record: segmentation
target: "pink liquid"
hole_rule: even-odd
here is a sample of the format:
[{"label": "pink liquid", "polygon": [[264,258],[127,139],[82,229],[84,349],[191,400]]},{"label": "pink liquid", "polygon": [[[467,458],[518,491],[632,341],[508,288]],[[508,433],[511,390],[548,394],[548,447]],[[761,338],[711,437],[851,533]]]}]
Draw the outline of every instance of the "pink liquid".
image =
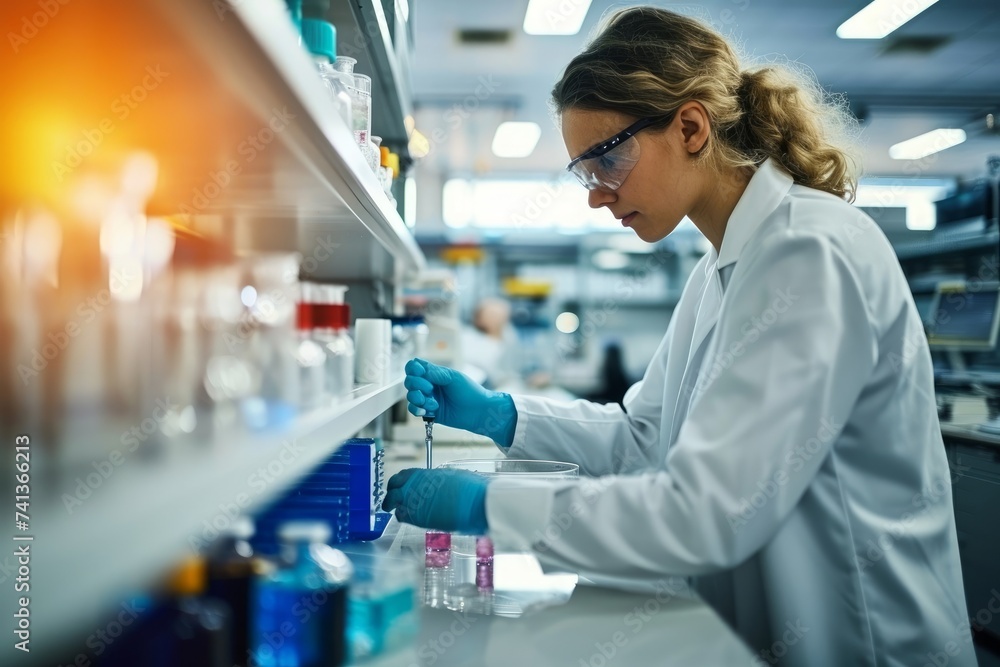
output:
[{"label": "pink liquid", "polygon": [[451,534],[446,532],[427,531],[425,535],[425,567],[440,568],[446,567],[450,564],[451,556]]},{"label": "pink liquid", "polygon": [[494,570],[494,546],[490,538],[486,537],[479,537],[476,541],[476,586],[481,591],[492,591],[494,586],[493,578]]}]

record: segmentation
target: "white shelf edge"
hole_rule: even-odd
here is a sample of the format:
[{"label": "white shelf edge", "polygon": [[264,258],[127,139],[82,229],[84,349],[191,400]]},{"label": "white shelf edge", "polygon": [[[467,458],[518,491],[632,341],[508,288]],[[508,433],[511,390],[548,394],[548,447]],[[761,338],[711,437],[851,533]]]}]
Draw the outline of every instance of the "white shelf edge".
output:
[{"label": "white shelf edge", "polygon": [[[286,432],[235,443],[218,451],[217,447],[142,469],[137,461],[122,468],[70,515],[61,504],[49,506],[55,516],[37,517],[33,561],[32,610],[38,620],[33,637],[39,647],[54,646],[77,631],[85,635],[105,626],[99,622],[120,597],[148,586],[154,576],[194,552],[189,537],[212,537],[203,522],[224,524],[234,508],[245,514],[259,508],[329,455],[338,446],[403,397],[402,377],[382,386],[367,385],[356,390],[348,401],[306,413]],[[83,644],[73,653],[88,651]]]}]

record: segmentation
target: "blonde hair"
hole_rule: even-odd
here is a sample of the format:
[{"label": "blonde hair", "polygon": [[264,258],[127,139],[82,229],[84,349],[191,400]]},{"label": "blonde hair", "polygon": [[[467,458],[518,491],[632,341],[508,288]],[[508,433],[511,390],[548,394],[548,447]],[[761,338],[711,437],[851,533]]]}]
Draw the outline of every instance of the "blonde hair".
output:
[{"label": "blonde hair", "polygon": [[727,168],[754,169],[768,157],[775,160],[800,184],[853,200],[860,163],[853,148],[858,126],[843,100],[828,96],[812,76],[787,66],[771,64],[743,69],[733,47],[716,31],[697,20],[659,8],[644,6],[619,9],[606,17],[585,50],[571,61],[553,90],[552,99],[557,114],[571,108],[620,112],[638,118],[659,118],[654,127],[667,127],[680,105],[694,100],[703,104],[711,120],[711,135],[698,158],[721,172]]}]

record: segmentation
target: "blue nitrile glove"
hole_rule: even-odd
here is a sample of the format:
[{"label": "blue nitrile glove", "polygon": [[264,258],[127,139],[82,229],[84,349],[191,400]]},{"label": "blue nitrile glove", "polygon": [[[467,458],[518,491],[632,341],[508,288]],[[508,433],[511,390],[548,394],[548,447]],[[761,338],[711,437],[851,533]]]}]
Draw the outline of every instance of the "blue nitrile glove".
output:
[{"label": "blue nitrile glove", "polygon": [[462,532],[479,535],[487,533],[488,527],[485,506],[486,492],[489,480],[473,472],[455,469],[439,469],[431,470],[415,468],[403,470],[389,478],[383,509],[387,511],[396,510],[396,517],[400,521],[431,529]]},{"label": "blue nitrile glove", "polygon": [[517,417],[517,412],[510,394],[488,390],[460,372],[418,358],[409,360],[405,367],[408,410],[416,416],[430,416],[443,425],[473,432],[490,438],[503,447],[509,448],[513,441]]}]

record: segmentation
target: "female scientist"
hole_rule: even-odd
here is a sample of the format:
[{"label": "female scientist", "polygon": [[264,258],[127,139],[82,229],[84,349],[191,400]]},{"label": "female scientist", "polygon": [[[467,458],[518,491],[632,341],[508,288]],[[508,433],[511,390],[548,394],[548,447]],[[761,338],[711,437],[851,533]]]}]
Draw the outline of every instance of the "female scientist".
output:
[{"label": "female scientist", "polygon": [[590,480],[523,487],[452,470],[406,470],[391,478],[385,504],[402,521],[439,529],[489,532],[499,544],[534,550],[546,565],[582,572],[593,581],[627,587],[676,575],[690,578],[695,589],[767,663],[797,665],[975,665],[959,561],[948,465],[937,421],[931,361],[922,324],[891,246],[873,221],[844,200],[854,195],[854,163],[836,141],[850,127],[841,108],[825,103],[816,83],[774,66],[742,70],[733,50],[719,34],[694,20],[658,8],[636,7],[614,12],[584,52],[573,59],[552,92],[573,174],[588,188],[591,207],[605,207],[647,243],[663,239],[687,215],[713,246],[694,269],[644,379],[629,390],[623,407],[578,401],[567,403],[488,392],[459,373],[416,359],[406,365],[410,412],[493,438],[511,457],[575,461]]}]

